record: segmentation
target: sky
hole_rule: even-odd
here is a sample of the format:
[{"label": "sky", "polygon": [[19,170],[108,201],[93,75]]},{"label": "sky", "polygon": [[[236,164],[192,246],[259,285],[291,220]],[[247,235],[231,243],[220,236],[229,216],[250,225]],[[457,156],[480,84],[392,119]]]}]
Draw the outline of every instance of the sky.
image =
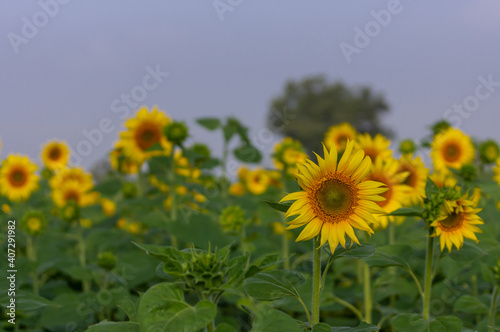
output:
[{"label": "sky", "polygon": [[311,75],[324,74],[331,81],[342,81],[352,87],[367,85],[385,96],[390,106],[390,113],[383,118],[383,123],[396,131],[395,141],[407,137],[419,139],[426,135],[430,124],[444,118],[477,139],[493,138],[500,141],[500,21],[498,17],[500,2],[493,0],[483,1],[445,0],[437,2],[412,0],[368,1],[270,1],[228,0],[187,1],[91,0],[25,0],[0,2],[0,119],[1,159],[10,153],[26,154],[38,162],[42,144],[54,138],[67,141],[74,153],[73,162],[88,168],[104,157],[118,137],[125,115],[132,115],[140,105],[157,106],[172,117],[190,124],[191,140],[207,142],[219,154],[222,139],[218,133],[209,133],[195,124],[193,119],[210,116],[224,117],[234,115],[251,128],[250,137],[267,154],[280,137],[266,130],[266,116],[272,98],[280,94],[287,80],[298,80]]}]

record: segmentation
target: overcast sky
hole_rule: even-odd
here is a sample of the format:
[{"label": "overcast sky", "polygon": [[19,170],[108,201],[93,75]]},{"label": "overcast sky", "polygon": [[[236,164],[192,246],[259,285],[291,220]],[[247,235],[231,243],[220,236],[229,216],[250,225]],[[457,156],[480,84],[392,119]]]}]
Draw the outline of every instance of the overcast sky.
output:
[{"label": "overcast sky", "polygon": [[[157,105],[176,119],[192,122],[196,117],[235,115],[251,128],[254,138],[263,130],[270,100],[281,92],[287,79],[299,79],[308,75],[324,73],[332,81],[341,80],[350,85],[369,85],[386,97],[391,107],[391,113],[384,118],[384,123],[394,128],[398,138],[422,138],[428,125],[444,116],[475,137],[500,139],[500,2],[453,0],[434,2],[417,0],[365,1],[266,1],[234,0],[202,1],[48,0],[36,1],[21,0],[0,2],[0,134],[2,145],[1,158],[12,152],[27,154],[39,162],[40,145],[52,138],[65,139],[75,151],[79,145],[82,155],[81,164],[88,167],[104,156],[118,136],[122,114],[134,110],[134,101],[121,101],[122,95],[135,95],[141,105]],[[193,139],[208,142],[218,150],[221,138],[192,125]],[[100,124],[106,127],[100,143],[98,134],[93,135],[94,143],[82,131],[95,133]],[[259,144],[268,151],[273,147],[265,137]]]}]

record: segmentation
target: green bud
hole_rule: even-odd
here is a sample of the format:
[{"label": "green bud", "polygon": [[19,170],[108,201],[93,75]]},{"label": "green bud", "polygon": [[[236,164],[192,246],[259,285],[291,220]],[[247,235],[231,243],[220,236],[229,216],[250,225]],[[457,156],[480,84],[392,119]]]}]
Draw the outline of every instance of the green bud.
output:
[{"label": "green bud", "polygon": [[399,147],[399,151],[403,154],[413,154],[416,150],[416,146],[413,140],[409,139],[404,139],[406,140],[401,141]]},{"label": "green bud", "polygon": [[488,140],[480,144],[479,149],[479,153],[480,159],[483,163],[488,164],[494,163],[500,156],[500,149],[497,143],[493,140]]},{"label": "green bud", "polygon": [[122,193],[124,197],[128,199],[133,198],[137,196],[137,188],[135,184],[130,182],[125,182],[122,186]]},{"label": "green bud", "polygon": [[432,125],[431,130],[432,128],[433,136],[434,136],[451,127],[450,123],[445,120],[441,120]]},{"label": "green bud", "polygon": [[69,222],[71,222],[76,221],[80,219],[80,208],[77,203],[73,200],[70,200],[62,207],[60,215],[63,220]]},{"label": "green bud", "polygon": [[180,146],[185,140],[189,135],[187,126],[183,123],[174,121],[166,126],[164,129],[164,134],[167,139],[175,144]]},{"label": "green bud", "polygon": [[238,233],[242,230],[242,225],[245,223],[244,212],[239,206],[229,206],[223,210],[220,219],[222,229],[226,232],[234,232]]},{"label": "green bud", "polygon": [[464,181],[468,182],[475,181],[473,180],[477,179],[477,174],[478,172],[475,166],[471,164],[465,164],[460,168],[459,172],[460,178],[461,176],[464,180]]},{"label": "green bud", "polygon": [[27,233],[34,236],[40,234],[44,232],[47,226],[47,222],[45,217],[43,213],[36,211],[28,211],[23,217],[21,221],[21,228]]},{"label": "green bud", "polygon": [[113,252],[109,251],[105,251],[107,252],[100,252],[97,257],[98,265],[102,268],[106,270],[111,271],[116,265],[117,259]]}]

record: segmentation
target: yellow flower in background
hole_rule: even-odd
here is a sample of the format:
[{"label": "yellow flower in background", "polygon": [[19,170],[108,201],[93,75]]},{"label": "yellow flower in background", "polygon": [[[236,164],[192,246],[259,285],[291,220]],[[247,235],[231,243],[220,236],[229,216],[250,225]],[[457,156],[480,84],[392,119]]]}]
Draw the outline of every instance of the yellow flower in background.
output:
[{"label": "yellow flower in background", "polygon": [[286,229],[282,222],[276,221],[271,224],[272,230],[274,234],[281,235],[285,233],[286,231]]},{"label": "yellow flower in background", "polygon": [[188,193],[188,189],[185,186],[179,185],[175,187],[175,191],[178,195],[183,196],[187,194]]},{"label": "yellow flower in background", "polygon": [[344,248],[346,243],[345,234],[355,242],[360,244],[354,232],[354,228],[373,234],[370,224],[378,224],[372,214],[386,213],[375,203],[384,200],[380,194],[388,190],[379,182],[363,180],[371,170],[372,163],[362,150],[354,151],[352,142],[348,142],[342,157],[338,163],[337,150],[333,144],[329,152],[324,146],[324,159],[317,155],[318,165],[310,160],[297,166],[300,172],[297,176],[298,183],[303,190],[286,195],[281,201],[295,201],[286,212],[285,217],[297,216],[294,220],[290,221],[287,229],[293,229],[306,225],[295,241],[302,241],[311,239],[321,233],[320,247],[328,241],[332,254],[340,242]]},{"label": "yellow flower in background", "polygon": [[453,128],[449,128],[436,135],[431,144],[431,157],[432,157],[435,170],[440,171],[446,171],[448,167],[458,169],[465,164],[471,163],[474,159],[475,149],[474,151],[474,146],[469,136],[463,133],[459,129]]},{"label": "yellow flower in background", "polygon": [[102,198],[101,201],[102,210],[106,216],[112,216],[115,214],[116,210],[116,204],[111,200],[106,198]]},{"label": "yellow flower in background", "polygon": [[110,153],[109,157],[110,163],[113,169],[125,174],[134,174],[138,172],[139,168],[138,164],[129,157],[125,156],[123,152],[123,146],[124,144],[122,140],[116,142],[114,148]]},{"label": "yellow flower in background", "polygon": [[457,183],[457,179],[455,177],[452,172],[447,172],[437,171],[430,175],[429,178],[440,188],[451,188],[455,187]]},{"label": "yellow flower in background", "polygon": [[[371,180],[382,183],[389,189],[384,193],[379,194],[386,199],[377,203],[386,213],[390,213],[402,207],[407,199],[406,196],[411,189],[407,185],[403,184],[404,180],[408,177],[409,173],[407,172],[398,172],[399,168],[399,162],[391,157],[384,161],[380,158],[377,158],[373,165],[372,171],[365,179],[365,181]],[[405,218],[382,215],[374,215],[375,219],[379,222],[378,229],[384,229],[387,227],[389,222],[402,222]]]},{"label": "yellow flower in background", "polygon": [[91,220],[87,218],[84,218],[80,219],[80,224],[83,228],[87,228],[87,229],[91,228],[93,224]]},{"label": "yellow flower in background", "polygon": [[493,179],[499,184],[500,184],[500,158],[496,160],[496,165],[497,166],[493,167],[494,175]]},{"label": "yellow flower in background", "polygon": [[33,236],[38,235],[44,232],[47,226],[47,222],[43,213],[35,211],[31,211],[26,213],[23,217],[21,221],[21,227],[24,231]]},{"label": "yellow flower in background", "polygon": [[239,182],[236,182],[229,187],[229,193],[234,196],[240,196],[244,195],[245,191],[245,188],[243,184]]},{"label": "yellow flower in background", "polygon": [[347,141],[354,141],[356,138],[357,132],[355,128],[350,124],[345,122],[340,124],[336,125],[330,127],[325,135],[324,142],[325,146],[330,146],[335,145],[337,152],[341,153],[345,150]]},{"label": "yellow flower in background", "polygon": [[46,143],[42,150],[41,155],[42,160],[47,169],[53,170],[57,170],[62,169],[66,167],[69,160],[70,151],[67,145],[64,141],[58,141],[54,140]]},{"label": "yellow flower in background", "polygon": [[132,223],[128,223],[125,227],[125,230],[130,233],[134,235],[136,235],[144,231],[142,224],[138,222],[130,222]]},{"label": "yellow flower in background", "polygon": [[7,204],[2,204],[2,208],[1,206],[3,212],[7,214],[9,214],[11,211],[11,207]]},{"label": "yellow flower in background", "polygon": [[127,222],[125,218],[120,218],[119,220],[118,218],[117,224],[116,222],[117,227],[121,229],[125,229],[125,228],[127,224]]},{"label": "yellow flower in background", "polygon": [[303,148],[300,142],[289,137],[286,137],[280,142],[275,145],[274,150],[272,154],[274,163],[277,169],[284,170],[289,174],[293,175],[297,173],[296,163],[304,162],[308,155],[303,151]]},{"label": "yellow flower in background", "polygon": [[427,178],[429,172],[425,165],[420,157],[413,158],[413,156],[409,154],[404,154],[399,160],[400,164],[398,172],[408,172],[408,176],[406,178],[403,183],[404,184],[410,187],[405,204],[410,205],[417,205],[421,204],[425,195],[425,190]]},{"label": "yellow flower in background", "polygon": [[[167,124],[171,122],[170,118],[160,111],[155,106],[150,112],[146,107],[142,107],[136,114],[134,118],[128,119],[125,123],[126,130],[120,133],[120,137],[123,142],[123,148],[124,154],[130,158],[139,165],[143,163],[147,159],[151,157],[164,154],[169,155],[173,148],[172,143],[167,140],[164,135],[163,129]],[[155,144],[159,144],[163,151],[149,151]]]},{"label": "yellow flower in background", "polygon": [[73,180],[69,180],[59,187],[53,189],[51,195],[55,205],[59,207],[63,207],[70,201],[74,201],[78,206],[82,207],[91,205],[95,203],[99,197],[99,192],[91,192],[82,187],[78,181]]},{"label": "yellow flower in background", "polygon": [[39,176],[35,174],[37,168],[36,164],[31,162],[28,157],[19,155],[9,155],[2,163],[0,171],[0,193],[12,201],[16,201],[27,200],[30,196],[38,187]]},{"label": "yellow flower in background", "polygon": [[244,211],[238,206],[229,206],[223,210],[220,217],[220,221],[222,229],[226,232],[240,232],[243,226],[246,222],[244,215]]},{"label": "yellow flower in background", "polygon": [[355,144],[356,148],[361,149],[365,152],[366,155],[370,157],[373,162],[378,158],[386,159],[392,156],[392,151],[388,149],[391,143],[387,138],[380,134],[377,134],[373,139],[370,134],[366,133],[364,134],[359,134],[356,138]]},{"label": "yellow flower in background", "polygon": [[249,192],[255,195],[259,195],[264,193],[270,185],[271,179],[267,171],[261,168],[257,168],[254,170],[246,172],[246,185]]},{"label": "yellow flower in background", "polygon": [[453,245],[459,250],[463,245],[464,237],[479,242],[475,233],[483,233],[476,225],[485,224],[477,214],[482,210],[477,208],[478,200],[479,202],[480,193],[476,191],[470,199],[467,194],[456,200],[452,201],[445,200],[441,208],[440,215],[437,220],[430,225],[436,228],[434,236],[439,236],[441,252],[446,246],[450,253]]},{"label": "yellow flower in background", "polygon": [[201,204],[206,202],[207,201],[207,197],[204,195],[200,193],[196,192],[192,192],[193,197],[196,202]]},{"label": "yellow flower in background", "polygon": [[62,187],[65,183],[70,182],[75,182],[79,184],[80,189],[84,191],[92,189],[93,187],[92,174],[85,172],[82,168],[78,167],[73,167],[71,168],[66,168],[58,171],[54,177],[52,177],[49,183],[52,189],[57,189]]},{"label": "yellow flower in background", "polygon": [[150,175],[149,178],[150,182],[153,186],[157,188],[162,192],[169,192],[170,190],[170,186],[162,182],[154,175]]}]

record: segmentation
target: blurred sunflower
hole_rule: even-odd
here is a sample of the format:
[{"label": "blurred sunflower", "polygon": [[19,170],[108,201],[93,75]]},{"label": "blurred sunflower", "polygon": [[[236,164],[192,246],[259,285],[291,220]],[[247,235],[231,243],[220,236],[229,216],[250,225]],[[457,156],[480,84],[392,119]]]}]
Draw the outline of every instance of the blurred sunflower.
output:
[{"label": "blurred sunflower", "polygon": [[27,200],[33,191],[35,191],[38,187],[39,176],[35,174],[37,167],[37,165],[31,162],[28,157],[19,155],[9,155],[3,162],[0,171],[0,193],[8,198],[9,200],[14,201]]},{"label": "blurred sunflower", "polygon": [[75,182],[79,185],[81,190],[85,191],[90,189],[93,187],[92,176],[90,173],[85,172],[82,168],[78,167],[73,167],[71,168],[66,168],[58,171],[55,176],[51,178],[49,183],[52,189],[61,188],[65,183],[70,182]]},{"label": "blurred sunflower", "polygon": [[272,155],[274,163],[277,169],[282,170],[292,175],[296,174],[298,170],[296,164],[300,162],[304,162],[307,157],[300,142],[289,137],[285,137],[282,141],[276,144]]},{"label": "blurred sunflower", "polygon": [[40,212],[36,211],[28,211],[23,217],[21,221],[21,227],[24,231],[33,236],[38,235],[44,232],[46,228],[47,224],[44,214]]},{"label": "blurred sunflower", "polygon": [[240,196],[244,195],[245,191],[245,189],[244,185],[240,182],[235,182],[237,183],[233,183],[229,188],[229,193],[234,196]]},{"label": "blurred sunflower", "polygon": [[354,141],[356,137],[357,133],[356,129],[350,124],[346,122],[344,122],[330,127],[325,135],[324,142],[325,146],[330,146],[335,145],[336,149],[338,153],[342,153],[346,147],[347,141]]},{"label": "blurred sunflower", "polygon": [[[146,107],[142,107],[136,114],[135,118],[131,118],[125,122],[126,130],[120,133],[120,137],[123,142],[123,150],[126,156],[130,157],[133,161],[140,165],[147,159],[153,156],[164,154],[169,155],[173,148],[172,143],[165,138],[163,128],[172,120],[155,106],[150,112]],[[164,151],[149,151],[150,148],[158,143]]]},{"label": "blurred sunflower", "polygon": [[499,158],[500,154],[500,148],[497,143],[493,140],[487,140],[480,144],[479,149],[479,156],[480,158],[483,163],[488,164],[494,163],[497,158]]},{"label": "blurred sunflower", "polygon": [[384,159],[391,157],[392,151],[388,149],[391,141],[382,135],[378,134],[374,137],[367,133],[363,134],[359,134],[356,139],[355,144],[356,148],[361,149],[365,152],[366,155],[370,157],[374,163],[378,157]]},{"label": "blurred sunflower", "polygon": [[[398,172],[399,168],[399,162],[395,159],[391,157],[383,161],[382,158],[377,158],[373,165],[372,171],[365,179],[365,181],[371,180],[382,183],[389,189],[384,193],[379,194],[386,199],[383,201],[378,201],[377,203],[386,213],[390,213],[402,207],[406,200],[406,196],[411,189],[410,187],[404,184],[404,180],[408,177],[409,173],[407,172]],[[389,222],[403,221],[403,218],[383,215],[374,215],[375,219],[379,222],[378,229],[384,229],[387,227]]]},{"label": "blurred sunflower", "polygon": [[54,204],[59,207],[64,207],[69,201],[73,201],[80,207],[88,206],[94,204],[98,200],[99,196],[98,192],[91,192],[84,188],[82,188],[79,182],[74,180],[69,180],[59,187],[53,189],[51,194]]},{"label": "blurred sunflower", "polygon": [[459,129],[453,128],[448,128],[435,136],[431,144],[431,156],[433,160],[435,170],[442,170],[446,171],[447,167],[458,169],[463,165],[472,162],[474,158],[474,152],[475,154],[474,146],[469,136],[463,133]]},{"label": "blurred sunflower", "polygon": [[496,165],[497,166],[493,167],[494,175],[493,179],[499,184],[500,184],[500,158],[496,160]]},{"label": "blurred sunflower", "polygon": [[53,170],[57,170],[65,168],[69,160],[69,153],[70,155],[69,149],[67,145],[64,141],[58,141],[54,140],[46,143],[42,150],[41,155],[42,160],[44,164],[48,169]]},{"label": "blurred sunflower", "polygon": [[457,179],[455,177],[452,172],[447,172],[437,171],[430,175],[429,178],[440,188],[451,188],[455,187],[457,183]]},{"label": "blurred sunflower", "polygon": [[123,154],[123,142],[124,141],[120,140],[115,143],[114,149],[110,152],[109,157],[110,163],[113,169],[125,174],[133,174],[137,173],[139,168],[137,163],[132,160],[132,159],[128,157]]},{"label": "blurred sunflower", "polygon": [[259,168],[249,171],[245,172],[245,181],[247,188],[249,192],[255,195],[259,195],[264,193],[270,185],[271,179],[269,175],[265,169]]},{"label": "blurred sunflower", "polygon": [[311,239],[321,233],[320,247],[328,241],[332,254],[340,242],[344,248],[346,241],[345,237],[346,233],[354,242],[360,244],[354,232],[354,228],[373,234],[370,224],[378,224],[372,214],[386,213],[376,202],[385,200],[380,194],[387,191],[383,183],[363,180],[371,170],[372,163],[362,150],[353,151],[353,142],[348,142],[342,157],[337,165],[337,150],[333,144],[329,152],[324,146],[324,159],[317,155],[318,165],[310,160],[297,166],[300,172],[297,176],[298,183],[303,190],[286,195],[281,201],[295,201],[286,212],[285,217],[297,216],[294,220],[290,221],[287,229],[293,229],[306,225],[295,241],[302,241]]},{"label": "blurred sunflower", "polygon": [[408,175],[403,183],[404,184],[410,187],[410,189],[406,196],[407,200],[405,204],[419,205],[422,201],[425,194],[425,188],[428,174],[428,170],[423,162],[420,157],[413,158],[413,156],[409,154],[404,154],[399,160],[400,164],[398,172],[408,172]]},{"label": "blurred sunflower", "polygon": [[441,250],[443,252],[445,245],[450,253],[453,245],[459,250],[463,245],[464,237],[479,242],[475,233],[483,233],[476,225],[485,224],[477,214],[482,210],[477,208],[480,194],[477,190],[470,199],[467,194],[456,200],[451,201],[447,200],[442,204],[439,218],[430,225],[436,228],[433,236],[439,236]]}]

